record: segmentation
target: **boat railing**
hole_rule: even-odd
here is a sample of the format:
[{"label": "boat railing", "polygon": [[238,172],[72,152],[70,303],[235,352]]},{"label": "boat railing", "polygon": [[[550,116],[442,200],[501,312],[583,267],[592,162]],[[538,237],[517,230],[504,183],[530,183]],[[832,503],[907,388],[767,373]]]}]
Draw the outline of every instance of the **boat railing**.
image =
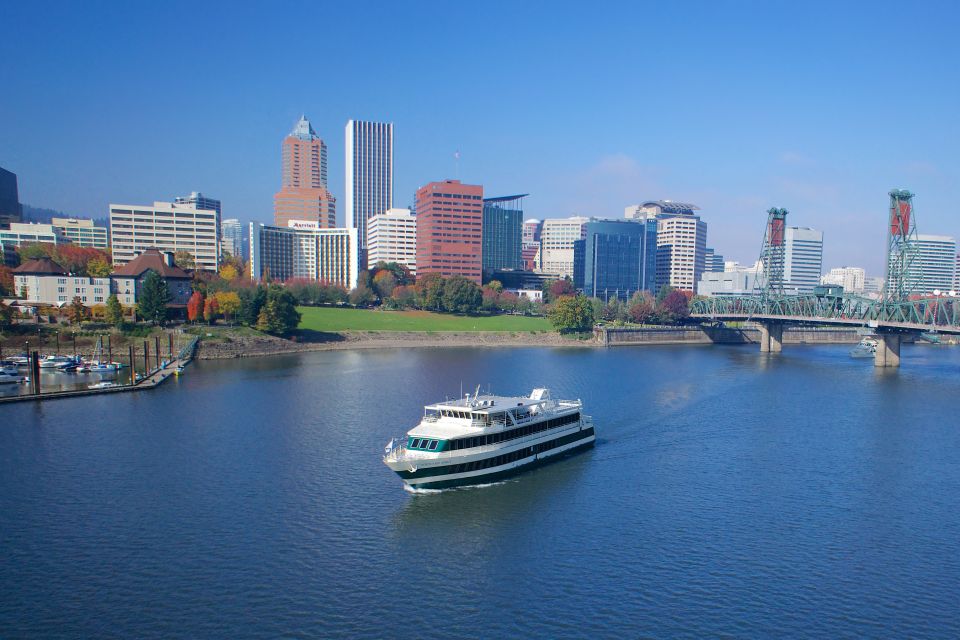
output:
[{"label": "boat railing", "polygon": [[406,438],[392,438],[385,447],[385,451],[384,460],[398,460],[404,457],[407,449],[406,444]]},{"label": "boat railing", "polygon": [[423,417],[422,422],[433,423],[438,421],[439,417],[438,415],[434,414],[425,414]]}]

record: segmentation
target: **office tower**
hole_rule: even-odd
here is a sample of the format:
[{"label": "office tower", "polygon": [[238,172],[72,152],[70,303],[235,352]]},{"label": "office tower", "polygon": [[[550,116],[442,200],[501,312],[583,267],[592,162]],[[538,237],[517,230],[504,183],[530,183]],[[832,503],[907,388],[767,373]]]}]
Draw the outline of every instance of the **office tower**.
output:
[{"label": "office tower", "polygon": [[784,236],[784,261],[783,284],[785,293],[812,293],[815,287],[819,285],[822,271],[823,232],[803,227],[787,227]]},{"label": "office tower", "polygon": [[705,251],[704,268],[704,272],[723,272],[725,269],[725,264],[724,257],[721,255],[716,253],[713,248],[706,248]]},{"label": "office tower", "polygon": [[245,259],[244,226],[238,219],[232,218],[221,221],[221,235],[220,239],[221,247],[221,253],[228,252],[231,256],[238,257]]},{"label": "office tower", "polygon": [[544,220],[541,233],[540,268],[542,272],[562,278],[568,277],[572,279],[574,272],[574,242],[584,239],[585,226],[589,219],[585,217],[574,216],[569,218]]},{"label": "office tower", "polygon": [[110,204],[110,237],[114,266],[119,267],[131,261],[149,248],[156,248],[163,252],[187,251],[194,259],[196,268],[215,272],[219,270],[220,259],[219,244],[220,226],[217,211],[198,209],[194,206],[164,202],[155,202],[151,205]]},{"label": "office tower", "polygon": [[604,220],[592,219],[584,225],[584,238],[574,242],[575,263],[574,285],[588,296],[609,300],[615,297],[625,300],[640,290],[653,291],[656,284],[657,222],[652,218],[637,220]]},{"label": "office tower", "polygon": [[480,284],[482,279],[482,255],[483,187],[479,185],[466,185],[457,180],[447,180],[440,182],[432,182],[418,189],[416,198],[417,220],[417,250],[416,261],[418,274],[437,273],[445,277],[460,275]]},{"label": "office tower", "polygon": [[696,215],[695,212],[701,209],[695,204],[681,202],[677,202],[670,200],[660,200],[658,201],[647,201],[641,204],[629,206],[625,208],[625,217],[629,219],[640,219],[652,216],[658,218],[665,215]]},{"label": "office tower", "polygon": [[20,222],[22,215],[22,207],[19,201],[17,175],[0,167],[0,227],[8,225],[12,223]]},{"label": "office tower", "polygon": [[317,221],[322,228],[333,228],[336,224],[335,199],[327,189],[327,149],[325,144],[303,115],[292,131],[283,141],[282,154],[282,188],[274,197],[274,221],[277,226],[285,228],[290,220],[300,220]]},{"label": "office tower", "polygon": [[175,204],[193,206],[198,209],[214,211],[218,214],[218,218],[222,216],[221,201],[217,199],[206,197],[202,193],[194,191],[189,196],[179,197],[175,197]]},{"label": "office tower", "polygon": [[390,209],[368,219],[367,233],[368,237],[366,268],[371,269],[379,262],[395,262],[407,267],[412,274],[416,274],[416,217],[412,215],[409,209]]},{"label": "office tower", "polygon": [[539,262],[542,222],[536,219],[529,219],[523,223],[521,254],[521,260],[524,270],[531,271],[535,269],[539,269]]},{"label": "office tower", "polygon": [[954,237],[941,235],[917,234],[917,241],[918,252],[914,265],[919,275],[919,288],[910,293],[930,294],[935,291],[948,292],[954,289],[957,247]]},{"label": "office tower", "polygon": [[539,245],[541,239],[542,223],[540,220],[534,219],[529,219],[523,222],[522,239],[523,246],[528,246],[534,244]]},{"label": "office tower", "polygon": [[960,291],[960,253],[956,257],[956,262],[954,279],[953,288],[952,288],[954,292]]},{"label": "office tower", "polygon": [[368,247],[368,221],[371,217],[385,212],[393,207],[393,124],[350,120],[345,126],[345,189],[346,227],[357,229],[361,250]]},{"label": "office tower", "polygon": [[864,269],[859,267],[841,267],[839,268],[833,268],[825,275],[821,279],[821,284],[828,285],[842,286],[845,292],[863,293],[866,278]]},{"label": "office tower", "polygon": [[523,266],[521,253],[523,230],[523,220],[522,201],[526,194],[483,199],[482,263],[483,273],[488,274],[497,269],[519,269]]},{"label": "office tower", "polygon": [[87,219],[61,218],[54,217],[51,221],[52,226],[59,230],[70,242],[78,246],[105,249],[109,247],[108,232],[107,228],[94,225],[93,220]]},{"label": "office tower", "polygon": [[9,228],[0,228],[0,241],[6,246],[18,247],[24,244],[37,243],[64,244],[70,242],[60,229],[51,224],[14,222],[9,224]]},{"label": "office tower", "polygon": [[348,289],[356,288],[358,277],[358,248],[357,233],[355,229],[335,228],[325,228],[315,221],[291,221],[287,227],[268,226],[258,223],[250,223],[249,231],[250,243],[250,273],[253,280],[269,279],[275,282],[282,282],[293,278],[314,280],[338,285]]},{"label": "office tower", "polygon": [[665,285],[681,290],[694,291],[705,268],[707,224],[691,212],[666,212],[655,215],[658,227],[657,278],[657,290]]}]

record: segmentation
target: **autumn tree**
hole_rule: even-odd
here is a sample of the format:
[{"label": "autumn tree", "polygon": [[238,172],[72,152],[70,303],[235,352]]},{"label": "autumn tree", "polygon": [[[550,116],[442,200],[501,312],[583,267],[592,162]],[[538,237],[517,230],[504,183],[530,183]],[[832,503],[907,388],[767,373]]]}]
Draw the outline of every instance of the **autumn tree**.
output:
[{"label": "autumn tree", "polygon": [[117,327],[121,326],[123,322],[123,310],[116,294],[111,294],[107,299],[106,303],[105,320],[110,324]]},{"label": "autumn tree", "polygon": [[14,295],[15,284],[14,283],[14,278],[12,270],[7,266],[3,264],[0,264],[0,295]]},{"label": "autumn tree", "polygon": [[410,307],[416,305],[416,290],[413,286],[405,285],[400,285],[395,287],[389,300],[390,306],[401,309]]},{"label": "autumn tree", "polygon": [[195,322],[202,317],[204,310],[204,295],[199,291],[194,291],[187,304],[187,317],[189,322]]},{"label": "autumn tree", "polygon": [[231,264],[228,264],[220,268],[220,277],[227,282],[231,282],[239,277],[240,273],[235,266]]},{"label": "autumn tree", "polygon": [[546,301],[551,302],[562,296],[571,296],[575,294],[575,290],[572,282],[568,279],[563,279],[559,280],[555,280],[545,283],[543,291]]},{"label": "autumn tree", "polygon": [[647,324],[652,322],[655,318],[657,307],[656,302],[649,292],[641,291],[635,294],[631,299],[629,305],[629,316],[632,321],[639,324]]},{"label": "autumn tree", "polygon": [[78,325],[89,316],[89,311],[79,296],[74,296],[74,297],[67,311],[67,315],[71,322]]},{"label": "autumn tree", "polygon": [[586,331],[592,327],[594,322],[593,309],[589,299],[581,294],[577,296],[563,296],[555,301],[548,317],[555,328],[562,333]]},{"label": "autumn tree", "polygon": [[112,268],[109,262],[104,257],[97,257],[90,260],[86,267],[88,276],[95,278],[104,278],[109,276],[112,272]]},{"label": "autumn tree", "polygon": [[174,253],[174,262],[179,268],[191,270],[196,268],[196,265],[194,257],[191,253],[185,250],[179,250]]},{"label": "autumn tree", "polygon": [[685,321],[689,316],[689,301],[688,292],[679,290],[671,290],[664,298],[661,304],[663,314],[668,317],[670,321],[677,322]]},{"label": "autumn tree", "polygon": [[419,276],[416,285],[420,307],[424,309],[438,311],[443,311],[443,302],[444,280],[440,274],[436,273],[427,273]]},{"label": "autumn tree", "polygon": [[220,313],[222,313],[227,321],[231,322],[235,315],[241,309],[241,301],[237,292],[231,291],[221,291],[216,293],[216,300]]},{"label": "autumn tree", "polygon": [[398,278],[390,271],[385,269],[377,272],[373,279],[373,289],[381,300],[385,300],[391,296],[394,289],[398,284]]},{"label": "autumn tree", "polygon": [[372,289],[367,285],[361,282],[349,293],[349,303],[356,307],[367,307],[373,304],[376,300],[376,296]]},{"label": "autumn tree", "polygon": [[204,300],[203,317],[208,324],[212,324],[218,315],[219,311],[219,307],[217,299],[215,296],[209,296]]}]

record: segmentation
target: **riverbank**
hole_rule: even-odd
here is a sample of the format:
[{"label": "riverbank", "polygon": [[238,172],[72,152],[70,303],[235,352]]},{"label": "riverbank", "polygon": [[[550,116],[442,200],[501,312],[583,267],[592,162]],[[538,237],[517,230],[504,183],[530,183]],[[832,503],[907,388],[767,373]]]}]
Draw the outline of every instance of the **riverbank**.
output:
[{"label": "riverbank", "polygon": [[196,359],[209,360],[253,357],[313,351],[325,351],[349,349],[382,349],[408,347],[503,347],[526,346],[595,347],[602,346],[593,340],[562,336],[555,332],[403,332],[386,331],[312,332],[295,336],[290,340],[263,334],[235,334],[224,331],[205,336],[201,340]]}]

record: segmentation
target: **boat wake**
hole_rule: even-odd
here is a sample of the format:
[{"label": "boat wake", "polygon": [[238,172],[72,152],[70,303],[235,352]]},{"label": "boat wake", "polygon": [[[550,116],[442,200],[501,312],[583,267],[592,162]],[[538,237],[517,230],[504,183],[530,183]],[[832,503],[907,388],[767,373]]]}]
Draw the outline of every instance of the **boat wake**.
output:
[{"label": "boat wake", "polygon": [[508,484],[510,480],[500,480],[502,481],[480,484],[468,485],[438,489],[415,488],[403,483],[404,490],[414,495],[428,495],[459,491],[463,491],[479,489]]}]

